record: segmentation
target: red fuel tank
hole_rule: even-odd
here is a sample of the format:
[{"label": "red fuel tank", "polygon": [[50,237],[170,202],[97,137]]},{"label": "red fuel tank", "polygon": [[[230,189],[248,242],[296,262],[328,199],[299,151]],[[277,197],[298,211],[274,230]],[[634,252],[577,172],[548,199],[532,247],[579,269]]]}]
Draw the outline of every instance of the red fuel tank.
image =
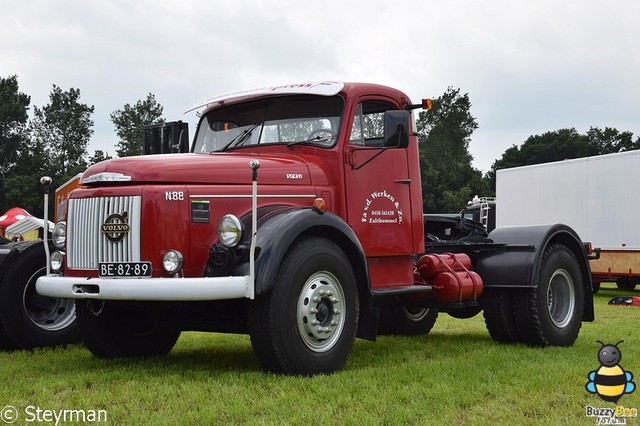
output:
[{"label": "red fuel tank", "polygon": [[481,294],[483,289],[483,283],[481,277],[474,271],[448,271],[437,274],[431,281],[432,291],[434,296],[437,301],[444,303],[462,302],[466,301],[477,300]]},{"label": "red fuel tank", "polygon": [[452,270],[457,271],[462,271],[471,269],[472,265],[471,261],[468,255],[463,253],[445,253],[443,254],[428,254],[421,257],[418,261],[416,266],[421,275],[426,279],[436,276],[438,273]]},{"label": "red fuel tank", "polygon": [[[425,283],[432,286],[432,294],[435,299],[442,303],[450,303],[477,300],[481,294],[483,289],[483,283],[481,277],[475,272],[470,270],[473,266],[470,258],[467,254],[461,253],[445,253],[443,254],[428,254],[421,257],[416,264],[416,268]],[[418,282],[415,272],[414,274],[414,284]]]}]

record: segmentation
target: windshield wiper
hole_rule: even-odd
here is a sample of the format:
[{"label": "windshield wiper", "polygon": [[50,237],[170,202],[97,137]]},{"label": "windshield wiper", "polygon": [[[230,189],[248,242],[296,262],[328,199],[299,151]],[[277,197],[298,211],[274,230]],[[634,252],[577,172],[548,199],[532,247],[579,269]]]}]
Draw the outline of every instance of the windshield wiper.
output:
[{"label": "windshield wiper", "polygon": [[323,142],[328,141],[334,138],[334,134],[328,134],[324,136],[319,135],[309,139],[305,140],[298,141],[294,141],[287,143],[287,147],[290,147],[294,145],[301,144],[316,142]]},{"label": "windshield wiper", "polygon": [[242,145],[250,137],[252,132],[255,128],[261,124],[261,122],[259,122],[252,125],[252,126],[245,130],[230,141],[220,150],[220,152],[225,151],[230,148]]}]

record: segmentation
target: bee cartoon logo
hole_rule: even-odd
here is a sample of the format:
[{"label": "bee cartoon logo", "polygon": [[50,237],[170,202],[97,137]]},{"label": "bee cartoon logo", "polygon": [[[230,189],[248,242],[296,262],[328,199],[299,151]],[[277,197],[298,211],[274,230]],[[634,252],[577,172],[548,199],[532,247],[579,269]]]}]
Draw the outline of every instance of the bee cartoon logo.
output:
[{"label": "bee cartoon logo", "polygon": [[624,341],[620,341],[614,345],[606,344],[600,341],[596,341],[602,345],[598,353],[598,358],[601,365],[597,370],[590,372],[587,376],[589,380],[586,385],[586,388],[589,393],[595,393],[602,399],[606,401],[616,403],[623,395],[633,393],[636,387],[633,381],[633,373],[626,371],[619,365],[622,355],[618,345]]}]

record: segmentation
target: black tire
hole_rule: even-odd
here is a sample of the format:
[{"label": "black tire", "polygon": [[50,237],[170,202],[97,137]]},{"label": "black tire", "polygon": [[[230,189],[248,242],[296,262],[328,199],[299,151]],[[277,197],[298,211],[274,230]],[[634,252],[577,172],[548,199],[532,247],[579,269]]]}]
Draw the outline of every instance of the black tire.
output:
[{"label": "black tire", "polygon": [[423,308],[407,306],[400,304],[391,304],[381,308],[378,330],[380,335],[425,335],[429,333],[435,324],[439,311],[435,308]]},{"label": "black tire", "polygon": [[251,342],[255,353],[262,367],[271,372],[295,375],[329,374],[341,369],[349,356],[354,343],[359,313],[358,296],[355,276],[345,254],[339,246],[330,240],[318,237],[308,237],[298,242],[291,248],[281,264],[272,290],[253,301],[250,308],[249,323]]},{"label": "black tire", "polygon": [[616,284],[618,289],[627,290],[634,290],[636,286],[637,283],[632,279],[628,277],[621,277],[616,280]]},{"label": "black tire", "polygon": [[180,330],[175,327],[167,317],[163,316],[159,307],[141,303],[92,300],[77,300],[76,309],[80,330],[85,344],[92,354],[99,358],[126,358],[160,356],[168,354],[174,346],[180,335]]},{"label": "black tire", "polygon": [[35,285],[37,278],[46,274],[46,262],[44,247],[40,244],[36,244],[18,255],[0,282],[0,322],[6,338],[10,341],[13,349],[31,349],[37,347],[55,346],[78,342],[80,338],[76,320],[74,301],[69,299],[60,299],[41,296],[36,292]]},{"label": "black tire", "polygon": [[4,328],[4,327],[1,322],[0,325],[0,350],[13,350],[18,349],[14,342],[10,339]]},{"label": "black tire", "polygon": [[485,288],[481,297],[481,301],[486,328],[494,341],[502,343],[515,343],[519,341],[518,332],[515,325],[515,319],[513,311],[513,297],[515,290],[510,288]]},{"label": "black tire", "polygon": [[597,294],[601,286],[601,282],[599,281],[592,283],[592,292],[593,294]]},{"label": "black tire", "polygon": [[533,346],[570,346],[575,342],[582,324],[584,288],[578,263],[574,255],[565,245],[553,244],[546,249],[541,261],[538,288],[523,290],[522,296],[514,299],[516,323],[521,342]]}]

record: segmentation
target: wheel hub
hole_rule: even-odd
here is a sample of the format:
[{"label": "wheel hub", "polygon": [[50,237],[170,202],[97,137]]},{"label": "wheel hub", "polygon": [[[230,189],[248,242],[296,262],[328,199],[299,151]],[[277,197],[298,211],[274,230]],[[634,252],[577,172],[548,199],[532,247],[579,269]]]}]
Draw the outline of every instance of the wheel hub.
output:
[{"label": "wheel hub", "polygon": [[572,278],[566,270],[559,269],[555,271],[550,280],[547,295],[547,304],[548,310],[551,320],[557,328],[562,328],[567,326],[573,317],[575,309],[575,292]]},{"label": "wheel hub", "polygon": [[298,299],[296,317],[298,330],[305,345],[314,352],[324,352],[332,348],[338,340],[343,330],[346,318],[342,311],[346,308],[344,304],[344,293],[338,279],[331,273],[323,271],[312,275],[305,283]]}]

